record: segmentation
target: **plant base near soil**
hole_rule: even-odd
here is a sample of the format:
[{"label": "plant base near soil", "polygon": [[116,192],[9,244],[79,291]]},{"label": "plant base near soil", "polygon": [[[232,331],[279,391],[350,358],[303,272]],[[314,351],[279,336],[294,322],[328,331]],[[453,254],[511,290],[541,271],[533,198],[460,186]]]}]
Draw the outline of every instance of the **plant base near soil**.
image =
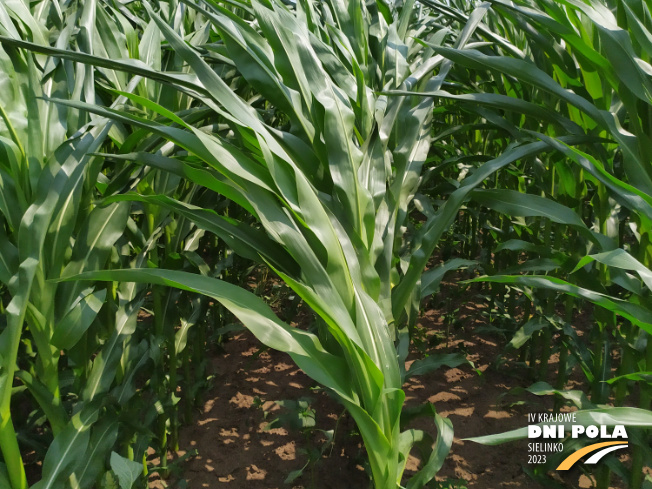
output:
[{"label": "plant base near soil", "polygon": [[[166,481],[168,487],[177,487],[184,478],[189,489],[224,487],[255,489],[338,489],[346,487],[366,488],[369,479],[363,470],[364,456],[361,440],[350,417],[344,416],[338,426],[333,450],[325,454],[312,470],[308,468],[291,484],[283,483],[288,474],[303,467],[307,460],[304,450],[322,445],[325,441],[317,430],[306,436],[296,430],[282,428],[264,429],[281,409],[272,401],[300,398],[316,385],[297,368],[285,354],[270,350],[260,352],[260,343],[246,330],[224,345],[224,352],[212,357],[212,363],[216,378],[215,386],[207,393],[204,406],[191,425],[180,429],[180,451],[170,456],[172,460],[195,448],[199,454],[182,464],[179,478]],[[527,393],[511,396],[507,394],[512,388],[530,385],[525,372],[509,362],[497,368],[492,366],[501,349],[502,340],[472,332],[483,323],[477,317],[482,304],[460,300],[459,327],[451,328],[448,347],[444,338],[434,350],[464,351],[482,375],[467,367],[440,370],[411,380],[405,386],[407,408],[431,401],[440,414],[451,419],[455,430],[455,440],[450,454],[436,478],[439,484],[431,487],[456,489],[481,488],[539,489],[544,487],[524,473],[523,466],[527,464],[527,439],[492,447],[461,440],[468,437],[507,431],[527,424],[527,412],[549,412],[553,406],[553,397],[538,397]],[[316,390],[309,394],[314,400],[310,407],[316,412],[316,429],[332,430],[342,408],[322,390]],[[443,324],[444,310],[430,309],[419,322],[428,336],[440,336],[445,330]],[[563,476],[566,487],[583,488],[594,487],[593,481],[576,469]],[[409,475],[416,470],[419,461],[411,456],[406,471]],[[433,427],[427,422],[416,421],[413,427],[432,431]],[[159,489],[165,487],[159,479],[151,477],[150,488]],[[556,366],[554,357],[550,368],[552,380]],[[421,353],[413,352],[410,358],[418,358]]]}]

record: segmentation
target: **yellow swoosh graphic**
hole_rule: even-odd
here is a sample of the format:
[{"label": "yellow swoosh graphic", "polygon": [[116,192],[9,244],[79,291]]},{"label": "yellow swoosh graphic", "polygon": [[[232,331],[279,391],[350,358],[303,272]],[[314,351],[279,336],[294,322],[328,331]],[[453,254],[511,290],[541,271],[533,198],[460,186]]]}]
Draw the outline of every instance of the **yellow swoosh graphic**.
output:
[{"label": "yellow swoosh graphic", "polygon": [[571,468],[580,458],[587,454],[607,446],[618,445],[616,444],[626,445],[628,442],[620,441],[613,441],[611,442],[603,442],[590,445],[582,448],[570,455],[558,466],[556,470],[567,470]]}]

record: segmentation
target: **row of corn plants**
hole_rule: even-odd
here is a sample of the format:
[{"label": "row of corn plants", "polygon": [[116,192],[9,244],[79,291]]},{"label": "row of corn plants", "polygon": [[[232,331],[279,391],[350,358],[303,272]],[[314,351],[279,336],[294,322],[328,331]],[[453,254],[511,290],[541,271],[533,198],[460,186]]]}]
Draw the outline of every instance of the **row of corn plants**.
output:
[{"label": "row of corn plants", "polygon": [[[430,405],[417,412],[433,418],[433,434],[406,428],[415,411],[403,411],[405,379],[445,365],[465,364],[462,354],[432,355],[404,367],[422,301],[435,292],[445,271],[479,265],[490,306],[523,316],[512,328],[508,348],[521,348],[534,379],[547,380],[552,348],[561,356],[555,385],[535,384],[530,391],[574,400],[584,422],[600,420],[640,427],[650,427],[649,262],[650,169],[646,154],[650,21],[637,6],[538,1],[481,3],[471,9],[463,2],[300,1],[290,6],[274,1],[212,1],[39,3],[28,6],[17,0],[0,3],[3,85],[0,126],[2,197],[1,274],[4,324],[0,333],[0,482],[13,489],[28,487],[21,457],[29,446],[43,462],[41,480],[32,487],[129,487],[152,468],[145,459],[149,445],[158,451],[161,474],[168,475],[167,451],[176,449],[180,421],[189,421],[206,379],[206,349],[233,315],[266,346],[289,353],[296,364],[344,405],[362,433],[374,488],[425,487],[441,467],[452,445],[453,426]],[[308,331],[287,325],[264,301],[241,286],[252,262],[262,264],[284,281],[316,315],[315,327]],[[609,487],[612,470],[634,488],[643,487],[643,467],[651,458],[646,431],[633,431],[631,475],[616,458],[597,470],[598,487]],[[586,315],[588,302],[595,305],[588,345],[573,327],[575,309]],[[591,398],[563,390],[574,367],[585,374]],[[422,466],[414,476],[403,476],[411,449],[421,450]],[[427,270],[440,240],[447,263]],[[496,443],[522,436],[520,432],[477,439],[484,443]],[[38,407],[29,418],[17,420],[19,403]],[[641,409],[606,407],[631,405],[635,397]]]},{"label": "row of corn plants", "polygon": [[[529,361],[533,380],[545,380],[530,387],[530,392],[557,396],[558,407],[564,402],[586,412],[609,405],[611,415],[634,413],[619,406],[640,406],[640,424],[647,427],[650,405],[650,362],[649,244],[650,188],[649,133],[650,17],[648,4],[627,2],[570,2],[495,2],[485,38],[492,44],[473,50],[438,49],[440,53],[463,68],[449,91],[441,95],[469,114],[479,115],[486,131],[509,133],[512,139],[541,140],[558,151],[512,167],[484,189],[474,191],[467,216],[473,229],[485,229],[489,239],[483,254],[474,243],[469,243],[464,258],[478,259],[490,275],[479,279],[493,291],[508,288],[525,299],[525,306],[504,302],[512,319],[520,312],[523,318],[514,323],[509,347],[522,348],[522,359]],[[647,484],[643,468],[652,460],[648,433],[633,428],[631,464],[627,469],[615,458],[594,471],[597,487],[611,487],[611,471],[631,487],[639,488]],[[584,374],[586,391],[564,391],[569,375],[575,368]],[[463,11],[459,6],[428,1],[444,15],[459,17]],[[584,145],[571,146],[559,140],[563,135],[589,135]],[[560,356],[555,380],[547,374],[552,349]],[[581,317],[590,317],[590,328],[582,338],[573,324]],[[563,454],[532,474],[542,480]],[[500,436],[481,438],[481,442],[496,443],[510,438]]]},{"label": "row of corn plants", "polygon": [[[204,198],[200,189],[176,176],[149,171],[136,171],[121,162],[108,162],[99,153],[138,144],[150,151],[157,144],[114,123],[50,101],[57,98],[122,107],[128,99],[121,93],[161,100],[194,123],[203,117],[191,111],[187,96],[115,70],[95,68],[78,60],[85,56],[124,59],[156,69],[182,67],[176,58],[161,51],[160,35],[155,25],[139,18],[137,12],[88,1],[81,5],[44,2],[29,6],[19,1],[0,3],[0,33],[8,40],[1,51],[3,96],[0,105],[0,123],[2,198],[2,323],[0,443],[0,487],[27,487],[26,465],[33,470],[34,487],[94,487],[101,483],[111,488],[117,474],[145,475],[147,447],[156,447],[161,455],[160,472],[167,473],[167,448],[175,444],[179,415],[189,419],[206,374],[205,352],[209,327],[222,325],[221,310],[206,316],[207,301],[194,297],[181,300],[166,291],[154,291],[132,284],[81,282],[57,283],[51,279],[100,268],[157,264],[165,257],[165,265],[218,274],[231,266],[221,243],[209,265],[199,254],[209,244],[202,229],[159,208],[139,208],[126,203],[98,206],[98,199],[124,189],[170,195],[187,200]],[[180,27],[196,30],[196,42],[204,43],[201,26],[181,8],[172,6]],[[12,46],[10,42],[30,42],[41,48],[66,50],[73,56],[63,59]],[[130,486],[127,476],[121,475],[120,487]],[[155,328],[148,328],[148,318],[155,313]],[[176,388],[183,385],[181,403]],[[210,205],[225,205],[212,199]]]}]

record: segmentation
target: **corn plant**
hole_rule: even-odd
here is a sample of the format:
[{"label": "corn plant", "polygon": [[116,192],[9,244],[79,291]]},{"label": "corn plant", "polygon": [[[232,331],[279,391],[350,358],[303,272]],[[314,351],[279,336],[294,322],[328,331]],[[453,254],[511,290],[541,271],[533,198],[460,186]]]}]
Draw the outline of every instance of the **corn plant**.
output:
[{"label": "corn plant", "polygon": [[[615,410],[609,415],[628,421],[631,426],[647,426],[650,404],[648,378],[631,370],[649,371],[649,291],[645,282],[649,272],[648,217],[650,213],[649,108],[650,18],[646,7],[625,2],[583,2],[571,0],[560,2],[496,2],[496,15],[490,18],[491,34],[483,32],[496,45],[473,50],[438,48],[438,52],[470,70],[486,83],[487,77],[496,82],[483,85],[489,90],[479,90],[472,77],[459,80],[468,90],[442,95],[461,104],[471,100],[489,110],[500,100],[507,111],[503,114],[491,113],[488,121],[518,137],[537,137],[559,153],[539,160],[539,167],[515,169],[529,185],[519,187],[519,192],[488,189],[474,191],[474,201],[510,216],[530,219],[526,228],[544,231],[540,241],[511,242],[508,248],[532,252],[541,245],[557,254],[551,269],[522,269],[539,273],[532,276],[501,274],[478,279],[490,283],[506,284],[546,299],[543,313],[561,331],[561,361],[557,389],[546,390],[561,395],[566,376],[566,363],[570,356],[581,367],[591,387],[591,399],[578,408],[590,409],[605,405],[613,393],[617,405],[624,404],[628,386],[635,378],[641,393],[638,403],[642,410]],[[630,487],[642,488],[644,460],[650,458],[648,436],[635,431],[631,477],[615,461],[598,469],[598,487],[609,487],[611,469],[627,481]],[[582,307],[578,299],[596,304],[589,348],[581,343],[571,325],[573,307]],[[538,320],[527,324],[532,338],[543,342],[541,365],[545,366],[552,336],[550,324]],[[550,293],[567,294],[565,320],[555,321]],[[580,149],[559,142],[560,134],[585,134],[594,140]],[[616,379],[611,374],[613,342],[621,348],[621,362]],[[460,16],[455,6],[426,1],[448,16]],[[561,243],[562,234],[572,237],[572,243]],[[544,228],[533,219],[544,219]]]},{"label": "corn plant", "polygon": [[[137,394],[136,375],[159,358],[156,342],[135,333],[137,315],[144,298],[141,288],[132,284],[56,283],[52,279],[108,265],[129,266],[130,250],[129,235],[139,247],[132,266],[141,266],[159,236],[125,232],[125,227],[136,230],[128,202],[96,207],[96,198],[120,184],[129,168],[104,168],[104,159],[93,154],[125,143],[128,135],[119,125],[46,100],[54,97],[120,106],[126,101],[116,91],[147,92],[149,82],[136,78],[128,81],[125,73],[78,63],[75,57],[97,55],[113,58],[138,57],[139,47],[143,59],[157,67],[149,57],[160,54],[156,27],[150,28],[138,46],[137,36],[126,17],[132,14],[95,2],[86,2],[81,9],[64,8],[57,2],[42,2],[29,9],[21,2],[0,3],[0,32],[7,42],[0,51],[2,61],[0,115],[2,203],[0,207],[2,309],[0,387],[0,486],[14,489],[27,487],[20,446],[34,449],[43,463],[42,479],[32,487],[92,487],[109,466],[132,463],[144,470],[143,460],[151,437],[132,419],[144,410],[135,400],[143,401],[156,414],[155,403],[148,402],[146,389]],[[58,49],[65,48],[74,57],[66,59],[37,55],[16,45],[28,40],[47,51],[51,35]],[[39,429],[26,419],[27,413],[14,413],[11,404],[36,405],[36,421],[43,414],[47,422]],[[177,234],[188,248],[198,239],[187,226]],[[179,334],[176,349],[184,349],[186,337]],[[44,22],[54,19],[51,33]],[[26,401],[25,388],[32,400]]]},{"label": "corn plant", "polygon": [[[431,31],[432,21],[409,2],[399,9],[332,2],[318,7],[308,2],[298,4],[295,13],[274,2],[240,4],[244,16],[212,3],[188,5],[210,20],[219,37],[221,48],[262,98],[249,103],[238,97],[198,52],[187,45],[173,28],[149,8],[150,14],[172,49],[190,66],[199,83],[162,72],[129,69],[125,64],[87,57],[89,63],[113,67],[173,83],[219,114],[231,130],[227,136],[196,129],[153,101],[147,106],[169,121],[163,125],[119,111],[70,102],[66,103],[167,138],[189,154],[173,158],[159,154],[135,153],[123,156],[143,164],[172,171],[226,196],[255,216],[266,233],[239,222],[164,196],[132,195],[113,197],[106,202],[130,200],[162,205],[221,237],[240,255],[266,261],[323,320],[319,336],[283,324],[260,299],[233,285],[207,277],[161,269],[127,270],[93,274],[94,278],[124,281],[136,280],[201,292],[222,302],[266,345],[288,353],[306,373],[330,389],[355,418],[367,448],[375,488],[400,485],[408,453],[415,443],[428,448],[428,435],[416,430],[400,431],[404,376],[423,372],[442,361],[415,364],[407,374],[403,367],[409,341],[407,327],[422,296],[421,275],[438,237],[453,220],[466,193],[483,180],[477,179],[439,214],[430,216],[423,232],[410,236],[403,229],[429,147],[434,100],[409,97],[409,90],[419,85],[437,90],[451,66],[440,56],[432,56],[432,45],[442,45],[449,31]],[[452,426],[431,410],[440,435],[421,469],[408,483],[408,487],[422,487],[435,475],[452,443]],[[481,5],[455,40],[457,48],[466,44],[488,6]],[[519,148],[484,170],[487,176],[504,164],[543,148],[537,144],[532,148]],[[407,95],[375,95],[374,90],[403,89]],[[284,115],[280,119],[262,110],[268,101]],[[440,65],[438,77],[431,78],[430,72]],[[426,39],[424,44],[414,42],[415,34]],[[271,126],[269,117],[285,122]],[[138,104],[142,100],[124,94]]]},{"label": "corn plant", "polygon": [[[3,95],[0,104],[0,142],[2,149],[0,176],[2,180],[2,252],[3,311],[6,322],[2,328],[0,383],[0,448],[5,462],[0,473],[4,487],[26,488],[26,480],[12,417],[11,406],[14,375],[25,385],[46,416],[53,435],[59,439],[83,436],[84,421],[97,407],[89,407],[73,416],[63,405],[58,366],[62,351],[73,347],[91,324],[103,303],[107,291],[85,282],[60,286],[47,281],[65,270],[73,274],[102,266],[125,225],[127,207],[121,204],[95,209],[90,202],[100,165],[89,155],[102,145],[112,125],[100,121],[74,135],[84,118],[76,112],[39,99],[44,96],[82,97],[83,83],[77,83],[70,94],[65,72],[70,67],[12,47],[1,50]],[[50,13],[50,8],[37,9],[40,15],[34,15],[20,1],[0,5],[0,32],[19,40],[26,31],[35,42],[47,44],[48,35],[42,19]],[[58,452],[56,446],[50,455],[62,464],[69,464],[75,455]],[[19,353],[24,348],[35,351],[35,361],[26,363]],[[62,25],[60,44],[66,47],[69,34]],[[86,90],[85,97],[93,98],[93,84]]]}]

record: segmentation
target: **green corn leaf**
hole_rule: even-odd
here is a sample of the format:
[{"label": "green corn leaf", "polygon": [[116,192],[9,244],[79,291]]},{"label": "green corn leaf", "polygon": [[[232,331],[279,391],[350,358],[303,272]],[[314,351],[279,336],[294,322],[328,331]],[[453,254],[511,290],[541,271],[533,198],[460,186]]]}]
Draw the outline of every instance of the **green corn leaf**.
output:
[{"label": "green corn leaf", "polygon": [[122,356],[125,341],[135,332],[137,324],[137,314],[145,297],[136,294],[136,288],[131,288],[134,296],[131,300],[123,299],[116,313],[115,328],[101,350],[93,360],[91,369],[82,391],[83,400],[90,402],[99,394],[107,392],[112,384],[117,372],[117,368]]},{"label": "green corn leaf", "polygon": [[543,254],[550,252],[550,250],[545,248],[544,246],[536,245],[527,241],[522,240],[518,239],[511,239],[500,243],[493,251],[498,252],[503,250],[516,251],[524,251],[536,253]]},{"label": "green corn leaf", "polygon": [[458,258],[454,258],[437,267],[431,269],[423,273],[421,280],[421,299],[423,299],[430,295],[435,293],[439,290],[439,286],[444,276],[447,272],[465,267],[468,267],[479,264],[474,260],[467,260]]},{"label": "green corn leaf", "polygon": [[414,376],[427,374],[444,366],[451,368],[457,367],[461,365],[473,365],[465,356],[460,353],[450,353],[446,354],[432,354],[424,358],[416,360],[412,363],[405,377],[406,380]]},{"label": "green corn leaf", "polygon": [[435,413],[434,418],[438,433],[436,441],[428,459],[423,466],[409,481],[407,487],[409,489],[418,489],[426,486],[427,483],[433,479],[436,474],[442,467],[452,447],[454,433],[452,423],[448,418],[447,419]]},{"label": "green corn leaf", "polygon": [[31,289],[38,262],[32,258],[28,258],[21,263],[17,275],[16,288],[17,292],[13,297],[6,309],[7,319],[7,325],[0,335],[0,357],[4,361],[0,373],[0,415],[3,420],[0,430],[0,446],[2,446],[3,457],[8,467],[8,474],[13,488],[21,489],[26,487],[26,478],[14,428],[11,419],[11,397],[14,375],[16,369],[18,352]]},{"label": "green corn leaf", "polygon": [[563,390],[555,389],[545,382],[537,382],[525,390],[535,395],[541,396],[546,395],[554,395],[559,396],[573,403],[579,410],[588,409],[595,409],[598,407],[589,400],[586,394],[580,390]]},{"label": "green corn leaf", "polygon": [[643,282],[647,285],[648,289],[652,290],[652,272],[646,267],[623,249],[618,249],[606,252],[587,256],[581,259],[573,271],[574,272],[582,268],[591,262],[596,261],[615,268],[634,271],[638,274]]},{"label": "green corn leaf", "polygon": [[[548,142],[551,146],[564,154],[587,171],[608,188],[612,191],[613,197],[627,207],[633,210],[644,214],[652,212],[652,189],[642,188],[638,185],[632,185],[617,178],[607,171],[602,163],[589,154],[572,147],[565,143],[550,137],[539,134],[538,136],[544,141]],[[640,183],[644,181],[642,176],[640,180],[633,179],[634,182]]]},{"label": "green corn leaf", "polygon": [[107,291],[103,289],[84,296],[56,325],[50,341],[52,345],[59,349],[67,349],[71,348],[79,341],[96,317],[104,303]]},{"label": "green corn leaf", "polygon": [[508,344],[507,348],[519,349],[529,341],[534,333],[550,326],[550,324],[546,319],[537,317],[529,320],[522,326],[518,329]]},{"label": "green corn leaf", "polygon": [[30,373],[24,370],[18,370],[15,375],[28,389],[46,415],[49,422],[52,427],[54,433],[57,434],[63,430],[69,420],[69,416],[61,403],[60,399],[56,398],[53,394],[38,378],[34,378]]},{"label": "green corn leaf", "polygon": [[469,106],[477,104],[488,107],[505,110],[509,110],[560,126],[566,132],[572,134],[582,134],[582,130],[579,125],[555,112],[546,108],[524,100],[499,94],[489,93],[457,94],[452,94],[444,90],[438,90],[430,92],[412,92],[396,90],[385,92],[388,95],[417,95],[427,97],[433,97],[454,100],[462,102],[467,102]]},{"label": "green corn leaf", "polygon": [[634,372],[627,374],[618,376],[613,378],[606,381],[607,383],[612,384],[624,380],[647,383],[648,384],[652,383],[652,372]]},{"label": "green corn leaf", "polygon": [[128,194],[108,198],[106,202],[127,201],[137,201],[155,204],[173,211],[189,219],[199,227],[220,236],[235,252],[247,258],[260,262],[261,255],[274,266],[294,275],[298,273],[296,265],[288,254],[276,243],[261,232],[242,223],[211,211],[178,201],[163,195],[144,195]]},{"label": "green corn leaf", "polygon": [[10,288],[10,292],[14,292],[13,286],[10,286],[12,277],[15,275],[18,270],[19,262],[19,254],[17,248],[11,242],[5,234],[4,229],[0,229],[0,281]]},{"label": "green corn leaf", "polygon": [[[105,467],[105,461],[111,449],[114,446],[118,436],[118,424],[117,420],[109,416],[103,416],[91,429],[91,434],[88,447],[89,451],[84,457],[84,461],[79,467],[76,472],[76,477],[79,489],[84,489],[93,487],[98,477],[102,472]],[[142,464],[140,468],[142,473]]]},{"label": "green corn leaf", "polygon": [[131,489],[143,470],[143,465],[128,459],[112,451],[110,459],[111,467],[118,479],[120,485],[120,489]]},{"label": "green corn leaf", "polygon": [[[112,154],[98,154],[101,156],[116,160],[130,161],[154,167],[190,180],[228,198],[241,206],[253,215],[256,215],[254,210],[246,199],[241,190],[238,186],[232,184],[226,179],[215,172],[205,168],[199,168],[176,159],[165,157],[161,155],[145,153],[140,152],[138,153],[132,153],[116,155]],[[106,202],[111,202],[109,197]],[[120,197],[115,196],[116,199]]]},{"label": "green corn leaf", "polygon": [[472,192],[472,199],[499,212],[514,216],[522,216],[526,217],[537,216],[545,217],[556,223],[565,224],[576,229],[589,239],[598,243],[604,250],[613,247],[612,243],[604,236],[589,230],[580,217],[571,209],[549,199],[536,195],[519,193],[513,190],[499,189],[477,189]]},{"label": "green corn leaf", "polygon": [[599,30],[602,43],[602,50],[613,67],[615,73],[624,85],[642,100],[648,102],[652,101],[652,83],[648,80],[647,76],[636,62],[637,57],[632,47],[631,40],[628,33],[619,27],[615,17],[609,8],[598,1],[590,5],[580,1],[572,0],[562,0],[564,4],[577,8],[589,17]]},{"label": "green corn leaf", "polygon": [[95,403],[86,405],[80,412],[73,416],[66,428],[58,435],[50,446],[43,462],[43,474],[41,480],[31,487],[35,489],[51,489],[64,488],[68,479],[85,461],[90,439],[90,427],[97,421],[101,408],[99,404]]},{"label": "green corn leaf", "polygon": [[[15,179],[7,172],[0,168],[0,211],[11,228],[16,229],[19,225],[20,221],[21,211],[24,211],[26,206],[24,202],[25,198],[19,191],[16,185]],[[12,148],[7,144],[3,144],[3,148],[8,157],[12,158]],[[0,138],[0,144],[2,144],[2,138]]]},{"label": "green corn leaf", "polygon": [[477,282],[481,281],[510,284],[522,286],[547,289],[565,293],[574,297],[582,298],[617,314],[631,321],[646,331],[652,334],[652,312],[643,306],[587,289],[578,286],[554,277],[542,276],[507,276],[498,275],[487,277],[480,277],[466,282]]},{"label": "green corn leaf", "polygon": [[150,345],[143,339],[136,347],[132,345],[129,351],[129,356],[124,363],[127,365],[125,369],[128,373],[122,380],[121,384],[115,387],[111,392],[112,397],[120,404],[125,404],[137,393],[138,387],[136,380],[136,376],[143,367],[150,361],[154,360],[155,356],[150,349]]}]

